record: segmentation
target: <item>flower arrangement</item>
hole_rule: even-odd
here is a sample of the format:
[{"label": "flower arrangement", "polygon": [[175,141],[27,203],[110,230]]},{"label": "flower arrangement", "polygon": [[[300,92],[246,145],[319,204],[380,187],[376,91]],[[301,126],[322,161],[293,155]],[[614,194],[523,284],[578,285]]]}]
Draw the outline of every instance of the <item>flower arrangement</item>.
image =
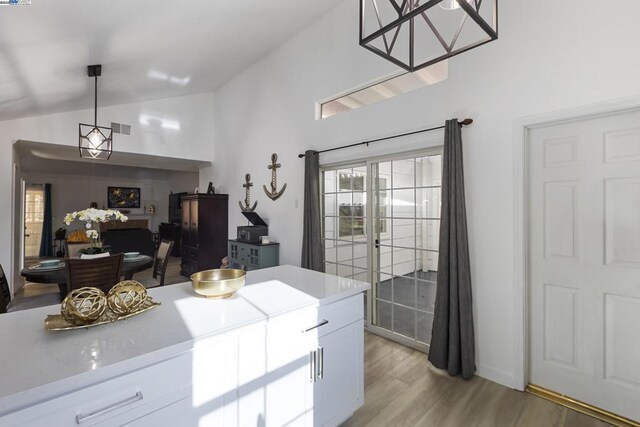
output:
[{"label": "flower arrangement", "polygon": [[64,222],[68,226],[76,219],[85,222],[86,231],[85,232],[86,236],[95,244],[100,243],[100,233],[98,224],[108,222],[112,220],[118,220],[125,223],[129,218],[118,211],[109,209],[109,210],[91,208],[83,210],[65,214]]}]

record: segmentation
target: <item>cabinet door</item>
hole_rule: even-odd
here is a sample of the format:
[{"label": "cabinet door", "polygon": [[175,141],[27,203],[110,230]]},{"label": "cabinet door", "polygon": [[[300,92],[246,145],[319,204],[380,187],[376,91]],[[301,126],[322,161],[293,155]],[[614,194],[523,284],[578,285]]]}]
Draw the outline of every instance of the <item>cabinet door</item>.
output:
[{"label": "cabinet door", "polygon": [[313,375],[311,363],[311,351],[314,347],[309,336],[302,331],[303,326],[313,321],[314,314],[313,310],[305,309],[270,319],[267,331],[266,346],[266,374],[264,383],[265,413],[264,426],[313,426],[313,400],[307,397],[313,395]]},{"label": "cabinet door", "polygon": [[346,420],[363,402],[364,387],[363,372],[363,331],[364,327],[363,321],[360,320],[319,338],[318,378],[314,390],[315,425],[321,426],[328,425],[337,425]]},{"label": "cabinet door", "polygon": [[188,201],[184,201],[183,205],[182,214],[182,244],[185,249],[189,246],[189,241],[190,219],[190,210],[189,208],[190,204]]},{"label": "cabinet door", "polygon": [[199,228],[198,219],[198,200],[191,200],[189,203],[190,218],[189,239],[189,247],[197,248],[199,244],[198,237],[198,226]]}]

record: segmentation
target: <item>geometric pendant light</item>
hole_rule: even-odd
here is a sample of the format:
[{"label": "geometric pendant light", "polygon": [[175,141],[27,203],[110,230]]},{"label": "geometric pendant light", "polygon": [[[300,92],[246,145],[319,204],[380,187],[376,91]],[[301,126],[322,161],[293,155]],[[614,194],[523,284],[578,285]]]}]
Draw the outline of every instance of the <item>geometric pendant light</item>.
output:
[{"label": "geometric pendant light", "polygon": [[79,123],[79,145],[80,157],[89,159],[100,160],[108,160],[112,152],[112,128],[108,127],[102,127],[97,125],[97,85],[98,77],[101,76],[101,65],[90,65],[88,68],[88,76],[95,78],[94,96],[94,125]]},{"label": "geometric pendant light", "polygon": [[360,0],[360,45],[410,72],[418,70],[497,39],[498,33],[497,0]]}]

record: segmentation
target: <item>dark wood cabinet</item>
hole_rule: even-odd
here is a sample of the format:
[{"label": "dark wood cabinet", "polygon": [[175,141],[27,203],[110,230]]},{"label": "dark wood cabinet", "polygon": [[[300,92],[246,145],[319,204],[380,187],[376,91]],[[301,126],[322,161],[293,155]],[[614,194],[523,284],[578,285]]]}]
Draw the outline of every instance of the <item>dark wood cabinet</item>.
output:
[{"label": "dark wood cabinet", "polygon": [[182,196],[182,225],[181,274],[187,277],[196,272],[220,267],[222,260],[227,254],[228,224],[228,195],[222,194],[194,194]]},{"label": "dark wood cabinet", "polygon": [[169,210],[168,214],[169,223],[174,223],[179,224],[182,220],[182,197],[189,193],[183,192],[181,193],[173,193],[169,194]]}]

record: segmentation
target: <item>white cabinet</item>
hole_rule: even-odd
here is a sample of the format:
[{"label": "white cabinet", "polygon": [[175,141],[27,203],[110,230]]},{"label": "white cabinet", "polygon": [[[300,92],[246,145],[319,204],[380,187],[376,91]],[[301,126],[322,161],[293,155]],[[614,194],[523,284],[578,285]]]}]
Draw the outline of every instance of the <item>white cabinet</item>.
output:
[{"label": "white cabinet", "polygon": [[0,425],[58,426],[95,425],[106,425],[121,424],[139,418],[148,413],[152,412],[190,395],[189,385],[191,372],[190,355],[184,355],[87,387],[80,389],[12,413],[0,419]]},{"label": "white cabinet", "polygon": [[[255,368],[242,368],[243,364],[249,363],[243,356],[239,355],[241,376],[245,376],[245,381],[240,381],[240,425],[289,426],[336,426],[350,417],[363,402],[364,385],[363,374],[363,296],[360,294],[316,309],[308,308],[292,312],[270,319],[267,325],[264,341],[257,339],[252,343],[253,351],[249,353],[252,360],[265,362],[260,376]],[[260,346],[263,342],[266,353],[260,354]]]},{"label": "white cabinet", "polygon": [[325,305],[313,306],[286,312],[228,331],[191,341],[189,349],[165,352],[166,357],[141,368],[141,358],[132,365],[120,364],[121,370],[110,368],[115,374],[98,378],[86,375],[80,385],[67,385],[46,397],[34,395],[30,403],[4,412],[0,419],[0,425],[59,426],[130,425],[135,427],[166,425],[195,426],[336,426],[348,418],[363,402],[363,314],[362,293]]},{"label": "white cabinet", "polygon": [[308,332],[314,334],[310,369],[314,378],[313,398],[314,426],[336,426],[349,418],[364,402],[363,353],[364,332],[362,295],[357,295],[330,305],[322,307],[318,310],[319,326]]},{"label": "white cabinet", "polygon": [[336,426],[350,417],[353,413],[363,402],[363,321],[360,320],[320,338],[317,353],[318,357],[318,378],[315,384],[314,396],[315,418],[315,426]]}]

